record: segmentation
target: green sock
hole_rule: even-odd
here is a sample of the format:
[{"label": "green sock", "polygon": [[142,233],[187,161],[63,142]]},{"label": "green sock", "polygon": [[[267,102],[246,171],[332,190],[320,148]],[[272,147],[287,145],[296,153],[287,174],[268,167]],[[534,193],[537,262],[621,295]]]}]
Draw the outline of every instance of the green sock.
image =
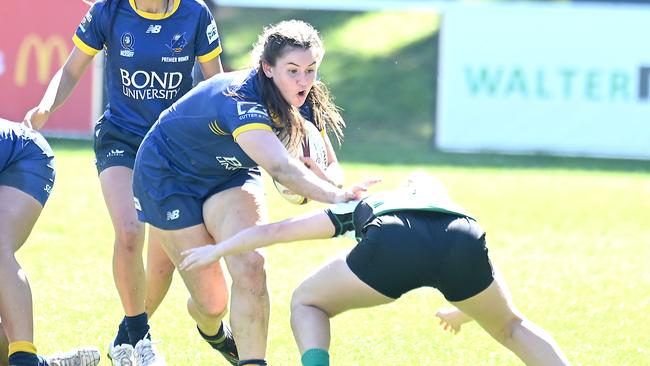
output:
[{"label": "green sock", "polygon": [[329,366],[329,354],[327,350],[317,348],[313,348],[308,350],[302,355],[301,360],[303,366]]}]

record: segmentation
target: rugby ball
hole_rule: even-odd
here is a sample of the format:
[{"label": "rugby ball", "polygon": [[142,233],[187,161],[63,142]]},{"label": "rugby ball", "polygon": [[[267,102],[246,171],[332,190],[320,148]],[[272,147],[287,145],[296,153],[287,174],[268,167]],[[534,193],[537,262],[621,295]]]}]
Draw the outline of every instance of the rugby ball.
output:
[{"label": "rugby ball", "polygon": [[[328,166],[326,145],[322,134],[313,123],[306,121],[306,135],[302,143],[295,149],[288,149],[289,154],[295,158],[304,157],[310,157],[321,169],[325,170]],[[308,198],[294,193],[277,181],[273,180],[273,182],[277,190],[284,199],[291,203],[298,205],[306,204],[309,200]]]}]

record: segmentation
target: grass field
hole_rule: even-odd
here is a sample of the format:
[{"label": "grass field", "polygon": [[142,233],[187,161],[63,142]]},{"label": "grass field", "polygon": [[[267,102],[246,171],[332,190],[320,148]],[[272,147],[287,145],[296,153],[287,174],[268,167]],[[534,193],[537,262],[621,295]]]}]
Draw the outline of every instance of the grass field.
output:
[{"label": "grass field", "polygon": [[[575,365],[643,365],[650,359],[650,327],[644,317],[650,306],[650,274],[647,263],[650,256],[648,217],[650,210],[650,180],[648,163],[525,157],[429,154],[420,158],[431,163],[418,165],[355,163],[343,164],[350,182],[370,176],[382,176],[386,187],[394,186],[409,171],[418,167],[442,177],[457,200],[473,212],[488,232],[491,257],[503,272],[518,305],[527,316],[551,332]],[[89,142],[54,141],[58,171],[54,192],[28,242],[18,254],[30,278],[34,296],[36,319],[36,343],[44,353],[88,343],[104,349],[113,336],[122,314],[111,274],[112,230],[100,192]],[[457,337],[439,330],[433,313],[446,302],[434,290],[424,289],[410,293],[390,306],[346,313],[333,321],[332,361],[334,365],[516,365],[520,362],[473,324],[467,325]],[[292,290],[305,276],[327,258],[349,247],[352,243],[343,239],[325,243],[294,243],[267,249],[268,274],[272,305],[268,358],[273,365],[297,365],[299,357],[290,332],[288,305]],[[200,340],[185,309],[186,291],[177,276],[171,290],[152,322],[153,333],[170,365],[206,365],[225,364]],[[316,207],[313,203],[305,207],[290,206],[270,188],[268,195],[273,219]],[[105,358],[100,365],[109,365]]]}]

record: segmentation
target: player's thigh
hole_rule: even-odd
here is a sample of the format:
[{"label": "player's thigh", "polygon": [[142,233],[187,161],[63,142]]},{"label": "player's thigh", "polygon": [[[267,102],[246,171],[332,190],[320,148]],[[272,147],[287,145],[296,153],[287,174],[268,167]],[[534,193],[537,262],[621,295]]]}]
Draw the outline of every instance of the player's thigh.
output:
[{"label": "player's thigh", "polygon": [[346,310],[386,304],[395,300],[380,293],[359,279],[351,270],[343,257],[339,257],[332,260],[324,265],[302,282],[294,292],[291,306],[302,305],[314,306],[322,310],[331,317]]},{"label": "player's thigh", "polygon": [[265,222],[267,219],[267,208],[265,194],[262,186],[254,184],[244,184],[244,185],[233,187],[217,193],[208,198],[203,205],[203,214],[205,225],[210,234],[218,241],[222,241],[231,236],[248,227]]},{"label": "player's thigh", "polygon": [[500,276],[496,276],[491,284],[485,289],[479,293],[467,299],[450,303],[475,320],[486,330],[491,334],[496,334],[501,331],[514,319],[519,317],[518,312],[511,300],[511,297],[503,281]]},{"label": "player's thigh", "polygon": [[147,261],[147,269],[148,273],[166,277],[170,275],[174,271],[175,267],[174,263],[169,258],[163,248],[161,240],[158,236],[160,235],[159,231],[149,230],[148,240]]},{"label": "player's thigh", "polygon": [[[183,259],[182,253],[186,250],[197,247],[209,244],[213,244],[214,240],[208,232],[203,224],[200,224],[177,230],[162,230],[151,226],[150,232],[159,239],[169,259],[177,266]],[[194,299],[205,299],[220,298],[224,296],[227,292],[224,276],[219,261],[210,265],[197,269],[179,272],[187,288]]]},{"label": "player's thigh", "polygon": [[133,169],[122,166],[112,166],[103,170],[99,176],[101,187],[108,211],[114,226],[116,230],[128,230],[144,234],[144,225],[138,221],[137,214],[134,203],[132,183],[133,175]]},{"label": "player's thigh", "polygon": [[[205,202],[203,207],[204,219],[209,232],[216,239],[217,243],[249,227],[262,223],[267,220],[266,201],[263,188],[257,184],[245,184],[241,186],[233,187],[213,195]],[[224,258],[234,281],[239,283],[240,280],[251,280],[258,281],[264,268],[264,256],[257,250],[229,256]]]},{"label": "player's thigh", "polygon": [[6,204],[0,205],[0,244],[3,250],[8,250],[15,251],[22,246],[29,235],[41,212],[43,207],[40,202],[30,195],[16,188],[4,185],[0,185],[0,202],[11,202],[11,204]]}]

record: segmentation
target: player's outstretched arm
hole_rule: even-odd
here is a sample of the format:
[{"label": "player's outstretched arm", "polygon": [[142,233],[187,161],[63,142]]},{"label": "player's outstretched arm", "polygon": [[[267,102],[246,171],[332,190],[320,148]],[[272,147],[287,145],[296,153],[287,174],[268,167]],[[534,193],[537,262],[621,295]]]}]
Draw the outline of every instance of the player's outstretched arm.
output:
[{"label": "player's outstretched arm", "polygon": [[23,123],[31,128],[38,129],[42,128],[49,118],[50,114],[62,105],[72,92],[80,79],[92,61],[93,57],[81,51],[75,46],[64,64],[53,77],[50,82],[43,97],[38,105],[27,112],[24,118]]},{"label": "player's outstretched arm", "polygon": [[325,211],[320,210],[278,222],[250,227],[215,245],[207,245],[187,250],[181,254],[185,257],[179,266],[179,270],[189,270],[201,267],[217,261],[221,257],[244,252],[278,243],[282,243],[303,240],[331,238],[334,234],[335,228]]}]

